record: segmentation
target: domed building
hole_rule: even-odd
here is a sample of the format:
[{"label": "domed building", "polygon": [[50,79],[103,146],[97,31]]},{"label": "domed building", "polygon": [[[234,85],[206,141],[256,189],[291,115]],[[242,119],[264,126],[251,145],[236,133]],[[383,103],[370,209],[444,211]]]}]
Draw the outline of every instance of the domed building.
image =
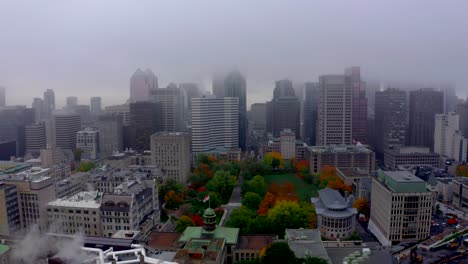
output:
[{"label": "domed building", "polygon": [[355,230],[357,210],[351,206],[350,202],[345,199],[338,191],[328,188],[326,188],[319,191],[319,198],[311,198],[311,202],[315,205],[317,217],[317,227],[321,232],[323,237],[333,240],[339,239],[342,240],[352,235]]}]

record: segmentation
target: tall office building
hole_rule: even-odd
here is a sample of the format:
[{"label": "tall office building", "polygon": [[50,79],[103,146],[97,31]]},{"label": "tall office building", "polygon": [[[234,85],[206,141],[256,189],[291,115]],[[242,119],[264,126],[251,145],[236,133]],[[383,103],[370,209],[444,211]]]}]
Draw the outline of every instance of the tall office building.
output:
[{"label": "tall office building", "polygon": [[443,96],[443,92],[436,91],[429,89],[421,89],[414,91],[410,91],[409,106],[409,133],[410,145],[415,146],[429,147],[432,150],[434,146],[434,137],[435,115],[443,113],[444,109]]},{"label": "tall office building", "polygon": [[183,98],[181,90],[175,84],[171,84],[166,88],[151,89],[151,97],[152,101],[160,104],[162,108],[162,130],[172,132],[180,132],[186,130],[183,126]]},{"label": "tall office building", "polygon": [[106,106],[104,111],[105,113],[106,114],[117,115],[122,117],[122,124],[125,126],[129,126],[130,124],[131,117],[130,112],[130,105],[128,104],[124,104],[122,105],[118,105]]},{"label": "tall office building", "polygon": [[371,215],[368,228],[376,237],[382,245],[386,246],[395,245],[404,241],[419,241],[430,237],[431,221],[431,216],[433,208],[433,199],[432,192],[426,189],[426,182],[406,171],[384,171],[378,170],[378,177],[374,178],[372,183],[371,206]]},{"label": "tall office building", "polygon": [[1,86],[0,87],[0,107],[5,107],[6,105],[6,88]]},{"label": "tall office building", "polygon": [[98,120],[99,134],[100,151],[102,156],[105,157],[109,156],[116,152],[119,152],[123,150],[123,120],[122,116],[116,115],[107,114],[99,116]]},{"label": "tall office building", "polygon": [[403,146],[405,146],[407,141],[407,128],[406,130],[408,113],[407,106],[407,92],[393,88],[389,88],[384,91],[380,91],[375,94],[375,133],[376,139],[375,144],[375,148],[378,155],[383,155],[386,149]]},{"label": "tall office building", "polygon": [[159,132],[151,135],[151,154],[152,164],[163,170],[166,176],[179,182],[185,183],[190,175],[191,163],[191,136],[189,133],[173,132]]},{"label": "tall office building", "polygon": [[246,78],[239,72],[235,71],[227,74],[223,79],[219,80],[214,80],[213,87],[213,93],[216,97],[220,98],[225,97],[235,97],[239,99],[239,147],[245,151],[246,145],[247,128],[247,124],[246,85]]},{"label": "tall office building", "polygon": [[196,83],[180,83],[179,86],[183,95],[183,102],[184,110],[183,114],[184,126],[186,127],[190,125],[191,123],[191,119],[190,121],[191,115],[191,99],[193,98],[200,97],[201,95],[200,89]]},{"label": "tall office building", "polygon": [[75,109],[78,105],[78,97],[74,96],[70,96],[66,98],[66,109],[72,111],[76,110]]},{"label": "tall office building", "polygon": [[204,153],[213,151],[219,148],[230,149],[238,148],[239,144],[239,130],[238,119],[239,99],[231,97],[217,98],[213,96],[207,96],[199,98],[192,98],[192,153]]},{"label": "tall office building", "polygon": [[35,114],[34,109],[21,106],[14,106],[10,107],[7,107],[0,109],[0,142],[5,142],[16,141],[16,156],[23,156],[25,151],[25,126],[35,123]]},{"label": "tall office building", "polygon": [[160,103],[146,102],[141,101],[130,104],[130,113],[131,117],[130,130],[130,147],[138,151],[150,150],[150,136],[155,133],[162,130],[162,107]]},{"label": "tall office building", "polygon": [[52,119],[53,115],[52,115],[54,110],[56,109],[55,102],[55,94],[53,90],[51,89],[47,89],[44,93],[44,109],[45,119]]},{"label": "tall office building", "polygon": [[346,69],[345,74],[347,78],[348,85],[351,87],[352,93],[352,132],[353,140],[359,142],[368,144],[367,134],[368,130],[367,125],[367,111],[368,103],[366,95],[366,84],[361,79],[360,71],[360,67],[353,67]]},{"label": "tall office building", "polygon": [[251,105],[250,115],[252,127],[250,128],[253,130],[261,130],[266,131],[266,104],[264,103],[255,103]]},{"label": "tall office building", "polygon": [[25,127],[25,145],[26,153],[35,154],[39,154],[41,149],[47,148],[46,147],[46,129],[44,123],[35,123],[37,124],[32,124]]},{"label": "tall office building", "polygon": [[468,97],[464,102],[457,105],[457,109],[456,111],[457,113],[460,117],[459,123],[460,127],[460,130],[464,137],[468,138]]},{"label": "tall office building", "polygon": [[272,134],[275,137],[279,137],[282,130],[287,129],[291,129],[295,134],[298,139],[300,136],[300,103],[294,92],[291,80],[284,80],[276,81],[273,97],[272,101],[267,102],[267,132]]},{"label": "tall office building", "polygon": [[180,83],[179,86],[179,88],[183,91],[185,96],[185,100],[184,105],[186,105],[186,107],[190,109],[190,103],[192,98],[196,98],[200,96],[201,94],[200,90],[197,84],[195,83]]},{"label": "tall office building", "polygon": [[318,121],[317,140],[316,144],[320,146],[331,145],[337,145],[342,144],[347,145],[352,144],[352,90],[345,75],[325,75],[319,77],[320,87],[320,98],[318,112]]},{"label": "tall office building", "polygon": [[34,109],[35,113],[35,118],[36,122],[42,121],[46,119],[44,100],[40,98],[35,98],[33,99],[32,108]]},{"label": "tall office building", "polygon": [[460,116],[457,114],[452,112],[447,114],[436,114],[435,119],[434,144],[434,152],[446,157],[453,159],[460,162],[467,161],[468,139],[464,137],[459,129],[459,120]]},{"label": "tall office building", "polygon": [[76,135],[76,148],[81,150],[83,151],[82,156],[83,158],[88,159],[97,159],[100,152],[99,149],[100,145],[99,140],[99,131],[89,127],[87,127],[82,130],[78,131]]},{"label": "tall office building", "polygon": [[143,71],[141,69],[137,69],[137,71],[131,76],[130,81],[130,103],[134,103],[140,101],[149,101],[149,96],[152,89],[158,89],[158,80],[156,76],[152,72],[150,69]]},{"label": "tall office building", "polygon": [[73,113],[74,113],[80,116],[81,120],[83,126],[90,124],[92,121],[90,107],[89,105],[76,105],[74,108]]},{"label": "tall office building", "polygon": [[117,105],[109,106],[105,107],[105,114],[109,114],[121,116],[122,118],[122,133],[123,149],[130,148],[131,148],[130,141],[130,126],[131,120],[130,109],[130,105],[128,104],[125,104],[121,105]]},{"label": "tall office building", "polygon": [[18,199],[18,195],[16,186],[14,185],[4,184],[3,181],[0,185],[0,235],[5,236],[13,235],[17,234],[20,229],[20,224]]},{"label": "tall office building", "polygon": [[102,114],[102,98],[100,97],[91,97],[90,102],[90,110],[92,115],[98,115]]},{"label": "tall office building", "polygon": [[457,105],[457,99],[455,87],[451,84],[445,84],[442,89],[441,89],[444,95],[444,113],[447,113],[456,111]]},{"label": "tall office building", "polygon": [[66,150],[74,150],[76,147],[76,136],[77,132],[81,130],[81,119],[79,115],[75,114],[54,114],[55,138],[55,143],[57,147]]},{"label": "tall office building", "polygon": [[316,144],[316,139],[318,108],[319,101],[320,97],[320,84],[312,82],[305,83],[304,92],[303,115],[303,141],[308,144],[312,146]]},{"label": "tall office building", "polygon": [[55,199],[55,194],[54,179],[48,176],[50,170],[36,167],[16,174],[11,174],[1,180],[6,184],[16,186],[18,206],[20,224],[20,228],[26,231],[37,224],[41,230],[47,230],[47,212],[45,206],[51,200]]}]

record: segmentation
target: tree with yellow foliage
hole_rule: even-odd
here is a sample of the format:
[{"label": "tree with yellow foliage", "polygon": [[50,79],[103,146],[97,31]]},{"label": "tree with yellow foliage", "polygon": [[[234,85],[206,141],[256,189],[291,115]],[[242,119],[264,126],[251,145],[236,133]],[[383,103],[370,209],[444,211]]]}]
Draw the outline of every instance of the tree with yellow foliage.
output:
[{"label": "tree with yellow foliage", "polygon": [[362,213],[367,216],[369,215],[369,205],[366,199],[364,198],[359,198],[355,200],[353,204],[353,207],[356,208],[359,213]]},{"label": "tree with yellow foliage", "polygon": [[279,169],[277,168],[282,168],[284,163],[284,160],[280,152],[268,152],[264,157],[264,162],[268,165],[274,170]]}]

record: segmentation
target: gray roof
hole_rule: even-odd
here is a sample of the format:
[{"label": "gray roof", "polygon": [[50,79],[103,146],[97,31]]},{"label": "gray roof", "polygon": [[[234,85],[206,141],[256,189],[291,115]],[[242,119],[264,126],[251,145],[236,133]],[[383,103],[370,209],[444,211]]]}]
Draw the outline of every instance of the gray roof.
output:
[{"label": "gray roof", "polygon": [[334,190],[330,188],[326,188],[319,191],[319,196],[323,203],[327,208],[334,209],[344,209],[348,207],[348,203],[347,202],[341,194],[336,190]]},{"label": "gray roof", "polygon": [[316,229],[286,229],[286,238],[291,249],[295,254],[296,258],[304,258],[308,255],[321,258],[327,260],[329,264],[331,262],[328,255],[322,243],[320,231]]},{"label": "gray roof", "polygon": [[351,207],[349,203],[344,199],[338,191],[328,188],[326,188],[319,191],[319,198],[311,198],[311,202],[315,205],[317,215],[322,215],[333,218],[345,218],[357,214],[357,210]]}]

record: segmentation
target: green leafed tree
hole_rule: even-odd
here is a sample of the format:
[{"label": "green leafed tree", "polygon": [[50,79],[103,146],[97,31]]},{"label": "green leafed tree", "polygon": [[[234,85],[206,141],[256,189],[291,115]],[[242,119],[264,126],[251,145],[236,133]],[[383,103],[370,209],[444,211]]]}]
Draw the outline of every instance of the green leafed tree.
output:
[{"label": "green leafed tree", "polygon": [[94,163],[90,162],[82,162],[78,168],[77,170],[80,172],[87,172],[95,168],[96,167]]},{"label": "green leafed tree", "polygon": [[279,243],[274,243],[269,246],[266,250],[264,255],[261,259],[261,264],[275,264],[294,263],[296,262],[296,258],[294,252],[290,249],[288,244],[285,242],[277,242]]},{"label": "green leafed tree", "polygon": [[312,206],[304,204],[300,204],[294,201],[280,201],[275,204],[275,206],[268,211],[268,217],[274,226],[277,234],[283,237],[286,228],[308,228],[312,227],[312,222],[315,217],[315,211]]},{"label": "green leafed tree", "polygon": [[244,207],[240,207],[240,208],[233,209],[227,222],[226,221],[226,226],[229,227],[240,228],[240,232],[243,234],[247,234],[249,233],[249,229],[252,222],[255,218],[256,217],[255,213],[248,209]]},{"label": "green leafed tree", "polygon": [[235,187],[236,183],[235,178],[228,173],[230,172],[222,171],[217,171],[213,177],[208,183],[206,187],[207,187],[208,192],[209,191],[215,192],[219,194],[222,202],[226,204],[229,200],[231,196],[234,187]]},{"label": "green leafed tree", "polygon": [[258,175],[252,178],[252,179],[245,182],[242,187],[242,193],[244,194],[248,192],[252,192],[256,193],[260,196],[263,197],[265,194],[267,189],[267,185],[263,176]]},{"label": "green leafed tree", "polygon": [[252,192],[247,192],[249,193],[246,193],[242,200],[242,205],[249,209],[253,211],[257,211],[262,200],[261,196],[256,193]]}]

